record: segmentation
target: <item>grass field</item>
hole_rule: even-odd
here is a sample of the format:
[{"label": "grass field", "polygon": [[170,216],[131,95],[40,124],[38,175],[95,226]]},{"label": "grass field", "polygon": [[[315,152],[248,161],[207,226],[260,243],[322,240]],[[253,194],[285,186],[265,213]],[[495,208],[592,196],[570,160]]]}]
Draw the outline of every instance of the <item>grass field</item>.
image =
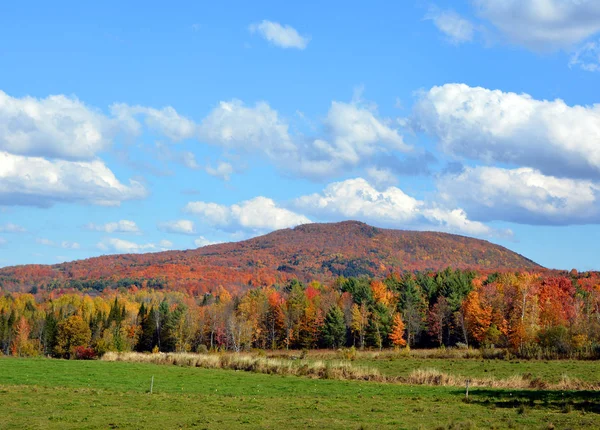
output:
[{"label": "grass field", "polygon": [[[443,387],[407,386],[369,382],[322,380],[288,376],[277,376],[231,371],[119,362],[0,358],[0,429],[41,428],[280,428],[433,428],[596,428],[600,427],[600,412],[597,392],[564,392],[475,389],[470,391],[470,402],[464,402],[464,389]],[[148,393],[152,376],[154,380],[153,395]]]}]

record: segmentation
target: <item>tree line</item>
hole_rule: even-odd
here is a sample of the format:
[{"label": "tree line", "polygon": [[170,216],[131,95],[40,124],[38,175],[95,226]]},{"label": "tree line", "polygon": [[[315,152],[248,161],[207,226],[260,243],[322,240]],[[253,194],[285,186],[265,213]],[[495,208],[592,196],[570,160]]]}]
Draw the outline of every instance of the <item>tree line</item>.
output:
[{"label": "tree line", "polygon": [[104,289],[93,296],[74,290],[70,292],[40,291],[33,293],[4,293],[0,298],[0,351],[4,354],[23,356],[44,355],[67,358],[90,358],[108,351],[187,351],[267,349],[301,349],[350,347],[380,349],[394,347],[502,347],[524,357],[595,357],[600,355],[600,280],[595,276],[574,272],[561,274],[528,272],[481,274],[471,271],[447,269],[439,272],[391,274],[384,278],[358,277],[340,277],[330,283],[290,281],[283,285],[256,288],[234,295],[220,285],[207,294],[195,296],[173,291],[121,286],[118,290]]}]

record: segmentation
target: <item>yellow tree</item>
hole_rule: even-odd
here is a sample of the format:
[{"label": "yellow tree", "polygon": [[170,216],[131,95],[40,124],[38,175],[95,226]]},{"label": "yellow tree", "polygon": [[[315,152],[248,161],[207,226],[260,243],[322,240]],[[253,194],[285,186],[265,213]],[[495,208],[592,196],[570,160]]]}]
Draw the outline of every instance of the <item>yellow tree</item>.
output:
[{"label": "yellow tree", "polygon": [[30,331],[30,327],[25,317],[21,316],[16,325],[14,330],[15,334],[11,346],[11,354],[17,356],[30,356],[35,355],[36,351],[31,340],[29,338]]},{"label": "yellow tree", "polygon": [[395,298],[394,294],[390,291],[384,283],[380,281],[372,281],[370,285],[373,295],[373,299],[374,297],[376,303],[380,303],[388,307],[394,307],[395,303]]},{"label": "yellow tree", "polygon": [[389,334],[389,338],[394,346],[399,347],[406,345],[406,341],[404,338],[405,330],[405,326],[400,314],[401,313],[395,313],[393,320],[392,329]]},{"label": "yellow tree", "polygon": [[365,342],[365,335],[366,329],[368,325],[369,318],[371,314],[368,309],[364,302],[360,306],[360,308],[357,304],[353,304],[351,313],[352,315],[351,325],[351,329],[355,335],[358,335],[359,339],[360,348],[364,350]]},{"label": "yellow tree", "polygon": [[74,315],[60,322],[58,325],[57,338],[57,344],[55,348],[55,352],[62,357],[70,357],[76,347],[81,346],[87,347],[91,339],[91,331],[88,325],[80,315]]},{"label": "yellow tree", "polygon": [[492,311],[491,307],[481,305],[479,294],[477,290],[473,290],[466,298],[462,305],[465,325],[469,336],[474,340],[479,343],[483,342],[485,339],[491,324],[492,316]]}]

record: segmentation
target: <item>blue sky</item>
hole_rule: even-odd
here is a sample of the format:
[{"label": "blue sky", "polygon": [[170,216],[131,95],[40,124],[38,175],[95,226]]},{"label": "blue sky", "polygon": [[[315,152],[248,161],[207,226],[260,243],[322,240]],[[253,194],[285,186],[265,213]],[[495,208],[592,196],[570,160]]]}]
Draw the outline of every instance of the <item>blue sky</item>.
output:
[{"label": "blue sky", "polygon": [[550,268],[600,269],[597,259],[600,240],[600,35],[600,3],[594,0],[468,0],[464,1],[340,2],[126,2],[3,2],[0,9],[0,264],[53,263],[105,254],[193,248],[215,242],[239,240],[302,223],[358,219],[380,227],[443,231],[482,238],[508,247]]}]

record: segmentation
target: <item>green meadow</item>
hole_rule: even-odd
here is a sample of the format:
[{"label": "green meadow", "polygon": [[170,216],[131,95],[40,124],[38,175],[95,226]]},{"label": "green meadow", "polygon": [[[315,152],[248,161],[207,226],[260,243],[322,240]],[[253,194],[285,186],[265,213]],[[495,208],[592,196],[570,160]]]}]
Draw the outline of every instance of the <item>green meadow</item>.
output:
[{"label": "green meadow", "polygon": [[[238,371],[120,362],[0,358],[0,429],[89,428],[204,428],[208,429],[241,428],[278,428],[408,429],[569,428],[600,428],[600,410],[597,392],[481,389],[470,389],[469,402],[465,401],[464,389],[452,387],[410,386],[385,383],[312,379],[294,376],[277,376]],[[535,362],[541,370],[545,368],[544,362]],[[148,393],[154,376],[153,394]],[[584,366],[589,362],[575,362]]]}]

